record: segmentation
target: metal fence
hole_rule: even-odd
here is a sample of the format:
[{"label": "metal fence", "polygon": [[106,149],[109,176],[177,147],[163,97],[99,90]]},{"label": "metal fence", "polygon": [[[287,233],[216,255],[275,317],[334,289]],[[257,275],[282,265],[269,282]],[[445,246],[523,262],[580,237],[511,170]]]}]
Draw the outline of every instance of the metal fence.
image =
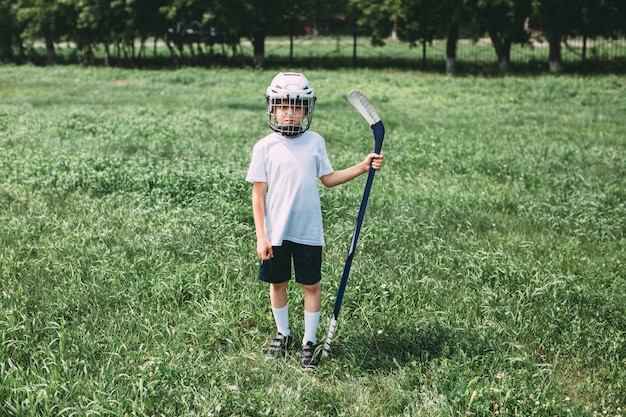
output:
[{"label": "metal fence", "polygon": [[[266,43],[266,56],[268,61],[289,61],[320,60],[346,62],[355,66],[380,65],[395,65],[419,68],[438,68],[445,71],[446,53],[446,40],[436,40],[431,43],[420,44],[412,47],[405,42],[390,40],[382,47],[372,47],[368,38],[359,38],[355,41],[349,37],[310,37],[295,40],[293,49],[286,38],[270,38]],[[626,64],[626,38],[616,39],[595,39],[569,38],[562,43],[562,58],[565,65],[578,66],[584,64]],[[474,67],[497,66],[497,56],[490,40],[484,38],[477,40],[460,40],[457,45],[457,61],[460,66]],[[527,68],[542,67],[547,69],[549,50],[547,41],[540,39],[533,39],[530,45],[513,45],[511,49],[511,67]]]},{"label": "metal fence", "polygon": [[[344,36],[299,36],[295,37],[267,37],[265,44],[265,58],[262,65],[266,67],[293,65],[325,67],[401,67],[445,72],[446,67],[446,40],[436,40],[430,43],[411,46],[405,42],[389,39],[383,47],[372,46],[369,38]],[[254,60],[251,42],[243,39],[233,44],[216,44],[190,43],[175,45],[157,38],[132,44],[92,45],[87,48],[78,48],[70,43],[56,44],[56,63],[144,67],[159,66],[240,66],[259,65]],[[577,71],[583,69],[621,72],[626,70],[626,37],[615,39],[597,38],[593,39],[569,38],[562,43],[563,69]],[[477,40],[460,40],[457,45],[457,68],[461,71],[467,70],[492,71],[498,68],[496,54],[490,40],[486,38]],[[536,38],[528,45],[513,45],[511,49],[510,70],[546,71],[548,67],[548,43],[540,38]],[[46,52],[42,45],[32,44],[26,48],[22,60],[44,65],[47,61]]]}]

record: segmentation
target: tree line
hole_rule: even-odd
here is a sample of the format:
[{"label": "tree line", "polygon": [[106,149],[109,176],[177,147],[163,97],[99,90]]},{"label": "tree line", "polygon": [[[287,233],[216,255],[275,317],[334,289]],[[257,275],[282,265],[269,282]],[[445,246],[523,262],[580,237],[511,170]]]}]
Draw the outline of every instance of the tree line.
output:
[{"label": "tree line", "polygon": [[242,39],[251,41],[256,65],[262,64],[265,53],[265,41],[268,36],[295,36],[306,33],[338,33],[370,37],[373,45],[382,45],[391,36],[415,46],[428,44],[435,39],[446,39],[446,65],[449,72],[455,69],[457,42],[462,39],[490,38],[501,70],[506,71],[509,65],[512,44],[529,44],[533,37],[541,37],[549,44],[549,64],[551,71],[557,72],[561,66],[561,50],[563,42],[569,35],[583,38],[583,60],[586,40],[597,37],[612,38],[623,37],[626,26],[626,1],[621,0],[298,0],[8,0],[0,0],[0,61],[24,61],[27,48],[37,41],[45,45],[48,63],[56,62],[55,43],[70,41],[88,58],[94,45],[104,46],[106,63],[112,50],[127,44],[133,48],[139,39],[139,56],[145,53],[147,39],[161,39],[174,55],[193,44],[211,47],[218,43],[236,48]]}]

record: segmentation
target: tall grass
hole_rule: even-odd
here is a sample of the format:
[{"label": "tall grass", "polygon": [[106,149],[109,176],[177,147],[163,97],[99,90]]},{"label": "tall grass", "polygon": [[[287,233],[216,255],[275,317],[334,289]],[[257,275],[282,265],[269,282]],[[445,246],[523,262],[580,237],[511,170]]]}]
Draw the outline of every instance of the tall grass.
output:
[{"label": "tall grass", "polygon": [[[432,416],[622,416],[626,407],[626,133],[626,79],[618,76],[457,78],[393,71],[306,71],[319,96],[313,128],[325,136],[332,163],[339,169],[362,159],[373,147],[371,131],[345,100],[345,92],[358,87],[372,99],[386,125],[385,166],[376,178],[333,345],[333,355],[316,372],[301,372],[296,350],[283,361],[265,361],[264,350],[274,330],[266,286],[258,282],[249,185],[244,180],[252,145],[269,131],[264,123],[264,88],[274,74],[262,71],[190,69],[160,72],[112,69],[1,67],[0,86],[0,416],[100,415],[235,416],[261,415]],[[334,189],[321,189],[327,243],[323,271],[323,316],[318,337],[324,337],[364,184],[364,177]],[[302,294],[295,285],[290,290],[293,332],[302,336]]]}]

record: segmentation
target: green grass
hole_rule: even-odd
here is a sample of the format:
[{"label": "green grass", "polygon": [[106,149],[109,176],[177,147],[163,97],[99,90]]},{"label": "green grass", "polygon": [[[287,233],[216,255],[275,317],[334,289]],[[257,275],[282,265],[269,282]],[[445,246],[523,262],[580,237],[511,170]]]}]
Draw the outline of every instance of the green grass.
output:
[{"label": "green grass", "polygon": [[[371,130],[345,100],[346,92],[358,87],[373,101],[386,125],[385,168],[377,174],[333,345],[333,356],[314,372],[301,372],[296,351],[284,361],[265,361],[264,350],[274,330],[266,286],[258,281],[249,185],[244,180],[253,144],[269,131],[264,121],[264,89],[274,72],[243,70],[205,70],[151,71],[65,67],[0,67],[0,415],[231,416],[277,415],[362,416],[624,416],[626,401],[626,78],[617,76],[473,77],[453,78],[406,71],[306,71],[319,96],[313,128],[325,136],[331,160],[337,169],[361,160],[373,147]],[[323,271],[323,313],[318,338],[324,339],[365,180],[364,176],[339,188],[321,190],[327,241]],[[302,336],[302,294],[294,285],[290,289],[293,332]]]}]

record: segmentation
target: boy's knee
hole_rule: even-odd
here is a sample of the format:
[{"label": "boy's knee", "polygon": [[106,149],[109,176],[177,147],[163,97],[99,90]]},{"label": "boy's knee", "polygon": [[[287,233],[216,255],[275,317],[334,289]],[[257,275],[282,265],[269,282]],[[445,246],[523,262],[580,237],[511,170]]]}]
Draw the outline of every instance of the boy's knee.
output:
[{"label": "boy's knee", "polygon": [[310,285],[301,284],[303,289],[306,293],[316,294],[321,292],[321,286],[319,282],[318,283]]},{"label": "boy's knee", "polygon": [[286,291],[288,284],[288,280],[287,282],[277,283],[270,283],[270,289],[275,292],[278,291]]}]

